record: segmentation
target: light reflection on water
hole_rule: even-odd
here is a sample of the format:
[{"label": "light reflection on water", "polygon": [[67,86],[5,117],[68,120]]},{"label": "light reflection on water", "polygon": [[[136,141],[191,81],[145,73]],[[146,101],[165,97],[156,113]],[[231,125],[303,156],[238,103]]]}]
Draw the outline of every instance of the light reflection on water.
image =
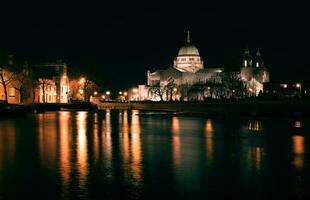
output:
[{"label": "light reflection on water", "polygon": [[214,138],[213,137],[214,131],[212,121],[211,119],[207,119],[205,125],[205,130],[206,146],[206,157],[207,161],[211,163],[213,159],[213,150],[214,152],[213,142]]},{"label": "light reflection on water", "polygon": [[[271,188],[276,193],[284,190],[292,196],[308,197],[309,193],[304,187],[309,179],[302,175],[309,169],[309,156],[307,135],[295,135],[291,128],[302,128],[307,132],[307,123],[299,121],[292,123],[287,122],[291,127],[285,128],[282,121],[273,120],[269,121],[252,120],[248,121],[238,121],[184,117],[175,116],[169,117],[154,117],[139,115],[139,111],[117,111],[108,110],[99,112],[50,112],[29,117],[26,122],[19,120],[11,120],[0,121],[0,199],[11,191],[20,189],[19,177],[26,176],[25,180],[29,180],[27,174],[32,174],[28,187],[39,187],[51,199],[90,198],[97,199],[106,197],[111,198],[123,197],[129,199],[156,198],[163,195],[163,191],[176,198],[181,197],[205,198],[217,194],[219,198],[224,197],[226,192],[239,191],[250,191],[263,198],[268,196]],[[278,176],[292,182],[293,188],[281,188],[282,179],[271,180],[267,174],[276,174],[283,173]],[[267,137],[249,137],[254,133],[260,133]],[[244,197],[248,194],[235,192],[236,197]],[[22,163],[26,167],[13,168],[18,163]],[[280,167],[274,168],[275,161],[282,163]],[[293,175],[290,171],[292,167],[297,172]],[[26,156],[29,161],[25,162],[20,161]],[[24,168],[29,172],[24,174],[21,170]],[[241,134],[250,136],[248,137],[237,137]],[[36,124],[29,127],[29,123]],[[15,181],[7,184],[11,179]],[[48,185],[46,189],[44,182]]]},{"label": "light reflection on water", "polygon": [[304,167],[304,163],[305,145],[305,140],[304,136],[293,136],[292,138],[293,148],[292,148],[294,156],[293,163],[296,169],[302,169],[303,165]]},{"label": "light reflection on water", "polygon": [[85,187],[86,181],[87,183],[88,165],[87,138],[86,134],[87,128],[86,124],[87,122],[87,112],[80,112],[76,115],[77,127],[77,165],[79,180],[79,187],[81,188]]},{"label": "light reflection on water", "polygon": [[181,147],[180,140],[180,126],[178,117],[174,116],[173,118],[172,116],[172,130],[171,128],[172,136],[172,145],[173,159],[175,167],[178,168],[180,166],[181,158],[180,151]]}]

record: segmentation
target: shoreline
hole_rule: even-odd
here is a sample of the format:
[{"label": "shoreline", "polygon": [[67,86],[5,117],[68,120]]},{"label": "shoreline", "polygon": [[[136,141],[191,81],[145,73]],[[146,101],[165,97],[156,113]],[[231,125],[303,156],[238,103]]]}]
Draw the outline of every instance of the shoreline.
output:
[{"label": "shoreline", "polygon": [[310,100],[302,101],[298,100],[292,101],[280,101],[250,101],[222,102],[218,101],[208,102],[102,102],[97,105],[89,103],[74,103],[70,104],[52,103],[40,103],[24,105],[2,104],[0,106],[0,118],[7,118],[24,116],[28,113],[43,113],[49,111],[90,111],[110,109],[115,110],[139,110],[141,111],[139,115],[150,116],[167,116],[167,115],[207,117],[226,118],[304,118],[310,118]]}]

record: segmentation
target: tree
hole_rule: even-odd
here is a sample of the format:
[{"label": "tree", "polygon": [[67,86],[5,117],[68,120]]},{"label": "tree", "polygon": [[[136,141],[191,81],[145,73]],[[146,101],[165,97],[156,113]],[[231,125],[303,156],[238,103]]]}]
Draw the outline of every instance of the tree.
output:
[{"label": "tree", "polygon": [[169,77],[167,81],[167,83],[164,87],[164,91],[166,95],[166,100],[168,101],[172,101],[173,91],[174,86],[175,88],[174,79],[171,77]]},{"label": "tree", "polygon": [[6,66],[2,66],[4,67],[0,67],[0,83],[2,86],[4,90],[4,98],[5,96],[4,103],[8,104],[6,103],[8,103],[8,97],[7,86],[14,80],[15,76],[16,75],[12,72],[10,72]]},{"label": "tree", "polygon": [[83,100],[89,102],[90,98],[90,97],[94,92],[99,90],[99,86],[94,82],[85,78],[80,78],[82,79],[71,79],[69,83],[70,90],[69,95],[70,98],[72,99],[79,100]]},{"label": "tree", "polygon": [[15,90],[19,91],[20,95],[20,102],[23,103],[25,99],[29,97],[29,92],[32,88],[32,82],[33,82],[29,68],[27,63],[24,64],[22,71],[18,72],[15,76],[15,81],[12,82],[12,86],[16,89]]},{"label": "tree", "polygon": [[47,79],[42,78],[41,80],[41,77],[38,81],[38,83],[41,89],[42,89],[43,103],[46,103],[47,102],[46,97],[46,93],[47,87],[53,85],[53,83],[52,85],[53,80]]},{"label": "tree", "polygon": [[84,91],[84,99],[87,103],[88,102],[90,101],[90,97],[94,92],[99,90],[99,86],[97,84],[90,80],[86,79],[84,83],[83,89]]},{"label": "tree", "polygon": [[159,97],[161,102],[162,100],[163,102],[163,96],[165,92],[165,89],[162,87],[161,87],[159,83],[158,84],[151,86],[150,87],[148,91],[149,95],[151,94],[151,95],[156,97],[154,98]]},{"label": "tree", "polygon": [[245,97],[244,96],[245,89],[245,85],[243,81],[240,78],[240,77],[239,73],[235,72],[229,72],[231,73],[227,73],[223,74],[222,78],[223,88],[227,93],[226,97],[241,98]]}]

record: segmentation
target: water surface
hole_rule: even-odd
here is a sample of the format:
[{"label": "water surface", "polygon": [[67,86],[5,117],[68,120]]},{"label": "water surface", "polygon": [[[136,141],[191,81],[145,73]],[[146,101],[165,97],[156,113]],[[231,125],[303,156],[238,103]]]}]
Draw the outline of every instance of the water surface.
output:
[{"label": "water surface", "polygon": [[310,199],[309,124],[309,120],[270,119],[260,120],[236,119],[211,119],[200,117],[192,117],[139,115],[139,111],[107,111],[96,112],[51,112],[29,116],[25,119],[0,120],[0,199],[40,198],[45,199],[157,199],[162,198],[185,199],[268,199],[274,197],[288,199]]}]

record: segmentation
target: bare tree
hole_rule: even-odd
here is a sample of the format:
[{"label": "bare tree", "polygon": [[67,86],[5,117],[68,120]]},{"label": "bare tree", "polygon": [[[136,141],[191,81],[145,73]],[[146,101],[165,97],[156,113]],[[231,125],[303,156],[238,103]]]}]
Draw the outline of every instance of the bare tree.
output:
[{"label": "bare tree", "polygon": [[20,102],[23,103],[25,98],[28,98],[29,96],[29,91],[32,87],[32,82],[29,71],[27,68],[23,68],[23,70],[15,75],[15,81],[12,82],[12,86],[19,92],[20,96]]},{"label": "bare tree", "polygon": [[165,89],[162,87],[161,87],[159,83],[156,85],[150,86],[150,87],[148,91],[148,93],[152,95],[153,96],[155,96],[155,98],[158,97],[160,98],[160,101],[163,101],[163,96],[165,93]]},{"label": "bare tree", "polygon": [[0,83],[2,86],[4,90],[4,97],[5,95],[4,103],[8,104],[8,94],[7,87],[15,78],[15,73],[9,71],[7,67],[3,66],[5,67],[0,67]]}]

